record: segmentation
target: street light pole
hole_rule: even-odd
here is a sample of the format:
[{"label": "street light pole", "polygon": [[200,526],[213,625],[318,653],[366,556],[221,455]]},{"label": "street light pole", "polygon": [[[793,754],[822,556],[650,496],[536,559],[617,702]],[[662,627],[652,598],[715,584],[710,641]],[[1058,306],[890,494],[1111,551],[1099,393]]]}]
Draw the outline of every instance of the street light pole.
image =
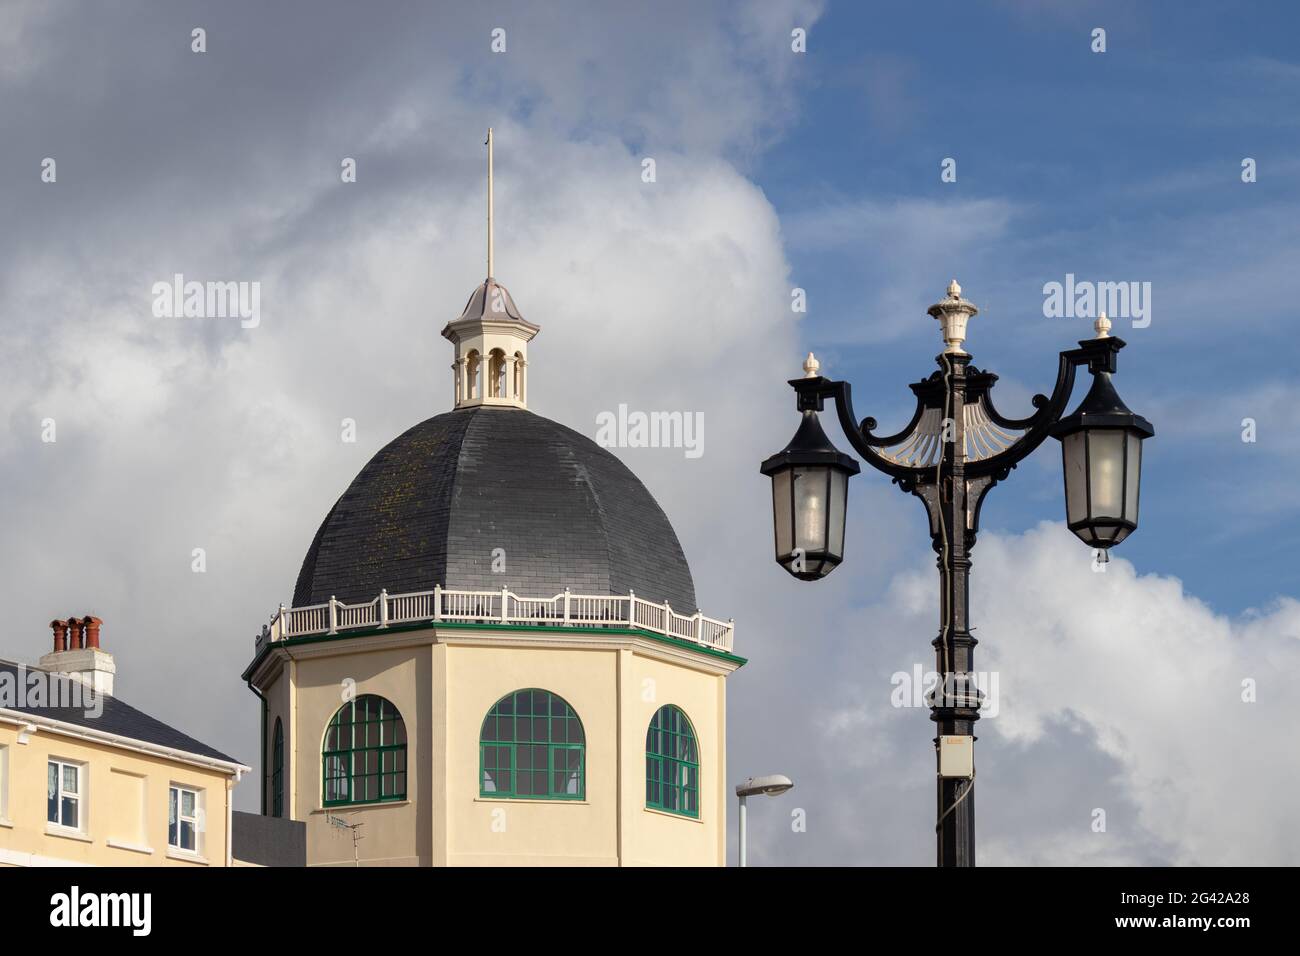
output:
[{"label": "street light pole", "polygon": [[[969,319],[979,312],[953,280],[945,298],[927,311],[940,322],[947,349],[936,358],[940,371],[910,386],[918,403],[909,425],[894,435],[877,436],[875,418],[855,419],[849,383],[824,378],[810,352],[803,378],[791,380],[803,422],[788,446],[762,463],[761,471],[772,479],[776,561],[801,580],[818,580],[842,562],[848,478],[860,471],[856,462],[833,447],[816,418],[832,400],[842,429],[859,456],[925,505],[940,576],[939,634],[933,641],[940,680],[931,699],[931,719],[936,725],[936,859],[938,866],[975,866],[973,729],[979,715],[981,693],[975,683],[974,647],[969,618],[969,561],[985,496],[1049,436],[1061,440],[1068,528],[1083,541],[1105,553],[1136,529],[1142,442],[1155,433],[1148,422],[1125,407],[1110,381],[1123,340],[1108,335],[1111,325],[1103,313],[1093,326],[1097,336],[1061,353],[1052,395],[1034,395],[1035,413],[1022,419],[1007,419],[993,405],[991,394],[997,375],[974,368],[963,344]],[[1093,386],[1074,414],[1063,416],[1080,366],[1087,366]]]},{"label": "street light pole", "polygon": [[[973,727],[979,716],[979,702],[957,697],[948,683],[948,674],[974,674],[974,648],[977,642],[969,631],[969,572],[971,565],[967,535],[968,490],[965,473],[965,399],[967,354],[944,353],[940,358],[940,366],[946,366],[946,423],[950,423],[952,440],[943,442],[937,473],[938,502],[930,508],[940,514],[940,534],[932,538],[940,570],[941,632],[932,643],[935,649],[937,674],[942,675],[931,705],[931,720],[937,724],[936,750],[944,736],[969,737],[974,745]],[[945,776],[941,772],[937,777],[937,866],[975,866],[973,779]]]},{"label": "street light pole", "polygon": [[739,867],[743,868],[747,866],[747,796],[740,794],[738,798],[738,824],[739,828],[738,841],[738,847]]},{"label": "street light pole", "polygon": [[739,806],[738,862],[740,867],[747,867],[747,797],[754,795],[764,795],[774,797],[789,791],[795,785],[786,775],[774,774],[757,777],[751,777],[735,787]]}]

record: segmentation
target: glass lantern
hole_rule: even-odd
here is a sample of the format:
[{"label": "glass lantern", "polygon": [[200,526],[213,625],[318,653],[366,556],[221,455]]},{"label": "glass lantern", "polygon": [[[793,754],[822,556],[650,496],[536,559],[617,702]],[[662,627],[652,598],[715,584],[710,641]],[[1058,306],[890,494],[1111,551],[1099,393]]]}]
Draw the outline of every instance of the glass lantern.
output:
[{"label": "glass lantern", "polygon": [[1051,433],[1062,442],[1067,522],[1069,529],[1089,546],[1105,550],[1119,544],[1137,527],[1142,451],[1142,442],[1154,434],[1154,429],[1145,419],[1131,412],[1119,397],[1107,372],[1097,371],[1089,392],[1074,413],[1058,422]]},{"label": "glass lantern", "polygon": [[823,431],[816,411],[808,409],[790,445],[765,461],[760,470],[772,480],[776,561],[792,575],[803,580],[817,580],[829,574],[843,560],[848,478],[860,471],[857,462],[837,450]]}]

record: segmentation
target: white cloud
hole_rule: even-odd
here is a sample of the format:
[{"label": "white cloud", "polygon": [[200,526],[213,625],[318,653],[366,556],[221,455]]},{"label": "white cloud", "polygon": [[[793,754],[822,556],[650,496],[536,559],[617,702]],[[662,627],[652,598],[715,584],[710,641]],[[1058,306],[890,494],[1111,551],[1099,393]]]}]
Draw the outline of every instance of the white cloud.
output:
[{"label": "white cloud", "polygon": [[[1291,822],[1293,793],[1300,782],[1292,741],[1300,731],[1288,676],[1300,670],[1300,601],[1284,597],[1275,606],[1232,619],[1214,613],[1171,578],[1139,572],[1116,553],[1104,573],[1093,572],[1089,551],[1059,524],[1044,523],[1023,535],[982,534],[974,553],[972,617],[979,640],[975,669],[999,674],[1000,713],[979,723],[977,798],[981,861],[989,864],[1122,865],[1130,864],[1227,865],[1283,864],[1300,851],[1300,836]],[[858,674],[909,668],[913,659],[932,667],[927,651],[937,584],[931,568],[898,577],[886,603],[857,618],[857,627],[888,638],[883,649],[874,643],[852,655]],[[858,702],[831,713],[826,747],[856,749],[860,736],[885,732],[902,713],[918,752],[926,748],[921,711],[892,712],[878,679],[852,688]],[[914,758],[873,746],[855,781],[870,793],[880,778],[913,771]],[[1107,833],[1092,832],[1092,810],[1107,810]],[[1243,679],[1256,681],[1258,702],[1242,702]],[[862,852],[889,852],[879,838],[868,836]]]},{"label": "white cloud", "polygon": [[[495,115],[447,79],[452,66],[434,64],[427,84],[410,73],[358,131],[359,101],[311,96],[276,113],[283,127],[259,132],[235,175],[204,150],[202,129],[258,126],[244,116],[209,115],[180,158],[139,144],[121,147],[154,176],[112,187],[80,152],[61,152],[60,183],[38,199],[7,182],[33,210],[31,240],[5,261],[0,303],[8,337],[0,361],[0,470],[7,480],[0,515],[10,545],[0,555],[0,585],[10,624],[0,654],[30,660],[46,650],[51,616],[94,613],[105,619],[104,642],[117,656],[123,697],[244,760],[256,759],[256,702],[238,680],[258,628],[289,592],[316,525],[372,453],[415,422],[450,409],[450,347],[437,335],[484,273],[482,126]],[[798,351],[778,222],[764,195],[718,152],[756,124],[765,90],[783,81],[775,65],[761,87],[733,90],[772,33],[702,22],[686,67],[669,77],[673,89],[724,81],[725,100],[681,100],[676,116],[684,132],[657,146],[658,183],[641,183],[639,152],[618,138],[620,101],[598,79],[621,69],[624,53],[686,44],[677,28],[621,33],[586,65],[596,77],[579,107],[549,93],[550,115],[498,119],[498,270],[528,317],[544,327],[531,352],[530,402],[537,411],[591,434],[596,412],[618,405],[705,413],[705,458],[691,462],[672,449],[628,457],[672,517],[698,569],[706,612],[740,616],[745,580],[716,556],[740,537],[756,563],[767,555],[766,499],[755,463],[768,449],[770,417],[792,406],[780,383],[797,369]],[[262,321],[254,330],[228,319],[154,319],[151,285],[179,271],[188,278],[261,282]],[[560,45],[548,21],[515,31],[513,43],[546,45],[511,68],[543,81]],[[750,482],[721,508],[710,490],[738,474]],[[339,157],[360,153],[358,184],[338,183]],[[740,122],[716,136],[697,132],[741,107]],[[357,420],[357,445],[338,439],[344,417]],[[353,132],[346,145],[323,118],[333,113]],[[39,441],[44,417],[58,421],[57,443]],[[191,551],[207,551],[207,573],[191,573]],[[95,151],[96,131],[88,128],[78,150]],[[258,797],[249,786],[237,798],[247,807]],[[574,137],[575,116],[589,125]]]}]

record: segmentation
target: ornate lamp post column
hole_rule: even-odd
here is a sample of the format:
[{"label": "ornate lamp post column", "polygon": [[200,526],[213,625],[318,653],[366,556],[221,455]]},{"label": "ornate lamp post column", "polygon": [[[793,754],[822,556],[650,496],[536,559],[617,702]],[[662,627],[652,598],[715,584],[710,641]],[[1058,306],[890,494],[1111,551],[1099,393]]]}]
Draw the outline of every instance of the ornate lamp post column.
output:
[{"label": "ornate lamp post column", "polygon": [[[936,809],[937,865],[974,866],[974,723],[979,719],[980,693],[975,683],[973,652],[978,641],[970,634],[968,581],[983,497],[1051,434],[1062,441],[1068,526],[1085,542],[1106,552],[1136,529],[1142,441],[1155,433],[1149,423],[1123,405],[1111,381],[1123,340],[1111,336],[1104,314],[1095,322],[1096,337],[1060,353],[1057,377],[1051,396],[1034,395],[1035,414],[1012,420],[997,412],[990,395],[998,376],[971,366],[971,356],[962,348],[969,319],[979,312],[953,280],[944,299],[927,310],[940,322],[947,349],[936,358],[939,370],[910,387],[918,401],[910,423],[897,434],[877,436],[875,419],[855,419],[849,383],[824,378],[810,353],[803,378],[791,380],[802,422],[791,444],[763,463],[761,471],[772,478],[777,562],[804,581],[826,577],[843,559],[848,478],[859,471],[856,461],[836,450],[817,421],[826,401],[832,399],[842,430],[861,458],[925,504],[940,575],[939,633],[933,642],[940,682],[931,698],[931,718],[936,724],[937,804]],[[1074,415],[1063,417],[1078,367],[1087,365],[1094,384]]]}]

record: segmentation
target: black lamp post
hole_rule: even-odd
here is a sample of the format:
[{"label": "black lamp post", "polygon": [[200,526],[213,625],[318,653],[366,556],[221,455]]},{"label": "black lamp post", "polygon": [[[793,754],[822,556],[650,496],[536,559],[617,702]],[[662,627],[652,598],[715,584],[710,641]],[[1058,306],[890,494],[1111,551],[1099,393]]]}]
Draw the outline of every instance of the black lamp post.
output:
[{"label": "black lamp post", "polygon": [[[942,683],[931,699],[931,718],[937,725],[937,863],[941,866],[974,866],[973,725],[979,719],[980,695],[974,683],[973,649],[977,642],[970,632],[968,578],[984,495],[1050,435],[1062,440],[1068,528],[1089,545],[1104,551],[1121,543],[1137,526],[1142,442],[1155,433],[1150,424],[1123,405],[1111,381],[1123,340],[1109,336],[1110,323],[1103,314],[1095,323],[1096,337],[1060,353],[1057,378],[1051,396],[1034,395],[1035,413],[1023,419],[1007,419],[994,408],[990,394],[998,376],[970,366],[970,356],[962,348],[968,320],[979,312],[953,280],[946,298],[928,310],[941,324],[947,348],[936,358],[940,370],[910,386],[918,401],[910,423],[897,434],[877,437],[875,419],[855,419],[849,383],[823,378],[811,353],[805,363],[805,377],[791,381],[803,419],[789,446],[763,463],[760,471],[772,478],[777,562],[803,581],[827,576],[842,560],[848,477],[860,471],[856,461],[834,448],[816,417],[832,399],[843,432],[862,459],[924,502],[941,578],[940,633],[932,643]],[[1086,365],[1093,378],[1092,387],[1074,414],[1063,417],[1078,367]]]}]

